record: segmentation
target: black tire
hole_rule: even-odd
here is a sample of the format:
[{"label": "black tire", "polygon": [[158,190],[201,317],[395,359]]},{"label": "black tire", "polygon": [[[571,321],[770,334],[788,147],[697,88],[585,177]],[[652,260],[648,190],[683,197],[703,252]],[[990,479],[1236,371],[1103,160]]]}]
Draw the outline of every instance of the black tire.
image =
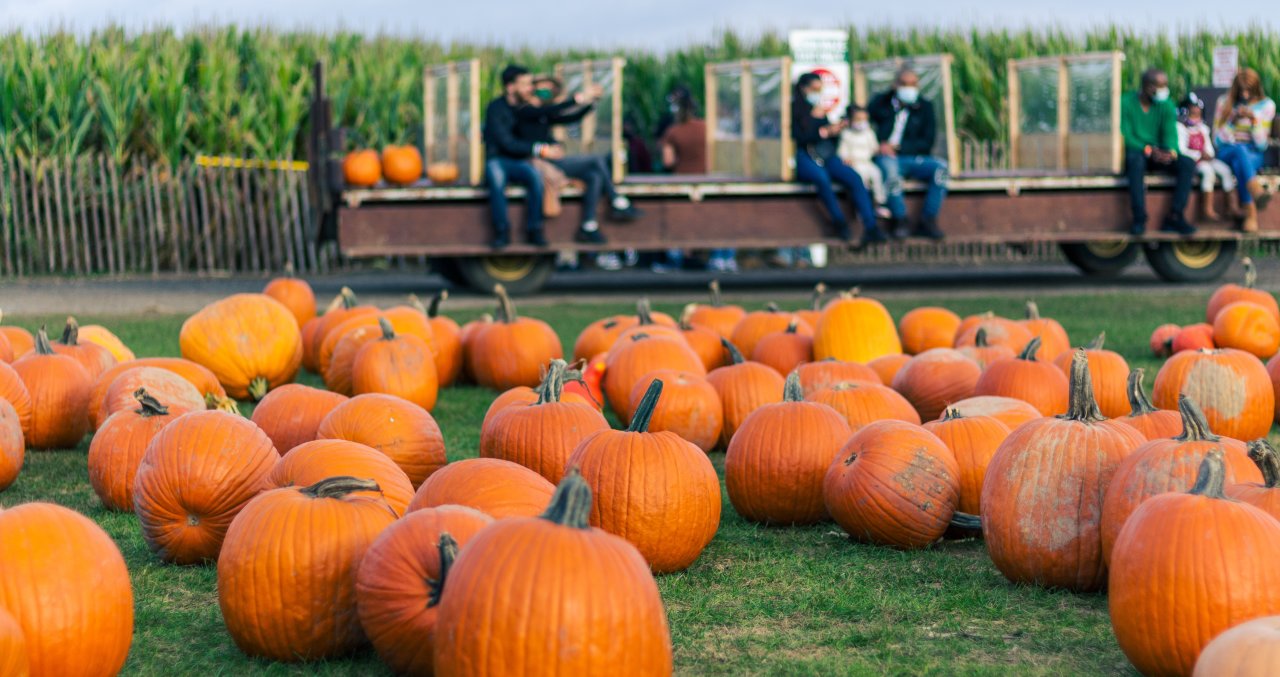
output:
[{"label": "black tire", "polygon": [[495,284],[503,283],[508,293],[514,296],[531,294],[540,290],[554,270],[555,257],[547,255],[502,255],[461,258],[455,260],[458,273],[466,285],[478,291],[490,292]]},{"label": "black tire", "polygon": [[468,286],[468,282],[462,275],[456,259],[450,258],[434,258],[432,261],[432,270],[446,280],[451,286],[460,288]]},{"label": "black tire", "polygon": [[1081,243],[1062,243],[1060,249],[1067,260],[1084,273],[1091,276],[1109,277],[1118,275],[1138,258],[1140,245],[1120,241],[1100,241]]},{"label": "black tire", "polygon": [[1159,277],[1168,282],[1208,282],[1219,279],[1231,266],[1234,261],[1239,242],[1233,240],[1185,240],[1148,245],[1143,250],[1149,264]]}]

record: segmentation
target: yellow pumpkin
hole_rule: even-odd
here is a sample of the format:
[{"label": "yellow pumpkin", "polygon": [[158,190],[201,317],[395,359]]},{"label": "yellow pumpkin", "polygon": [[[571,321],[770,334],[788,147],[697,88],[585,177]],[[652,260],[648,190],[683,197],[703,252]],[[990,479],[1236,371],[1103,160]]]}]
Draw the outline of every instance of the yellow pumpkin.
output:
[{"label": "yellow pumpkin", "polygon": [[902,353],[902,346],[894,321],[883,305],[873,299],[858,297],[855,289],[853,293],[846,293],[826,306],[820,317],[814,338],[813,349],[815,361],[835,359],[840,361],[866,363],[880,357]]},{"label": "yellow pumpkin", "polygon": [[137,356],[119,338],[106,328],[100,325],[83,325],[78,328],[78,340],[82,342],[90,342],[101,346],[111,353],[117,362],[126,362],[134,360]]},{"label": "yellow pumpkin", "polygon": [[260,400],[270,389],[292,382],[301,364],[302,350],[301,336],[294,316],[283,304],[263,294],[237,294],[210,304],[186,320],[180,331],[179,342],[182,356],[211,370],[232,398]]}]

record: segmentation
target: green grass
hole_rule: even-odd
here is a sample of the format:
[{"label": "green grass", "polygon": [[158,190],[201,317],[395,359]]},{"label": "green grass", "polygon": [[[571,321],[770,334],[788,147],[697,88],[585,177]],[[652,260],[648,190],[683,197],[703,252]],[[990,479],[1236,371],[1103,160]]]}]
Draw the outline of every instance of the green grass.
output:
[{"label": "green grass", "polygon": [[[659,578],[659,583],[670,619],[677,671],[686,674],[1086,674],[1132,672],[1111,635],[1105,596],[1051,592],[1008,584],[992,566],[980,541],[945,542],[920,552],[905,553],[850,542],[832,523],[808,528],[765,528],[745,522],[731,509],[726,494],[720,532],[688,571]],[[346,660],[297,667],[248,659],[235,648],[220,619],[214,566],[178,567],[161,564],[147,551],[134,516],[103,511],[87,483],[86,442],[74,451],[28,453],[22,477],[0,497],[4,506],[39,500],[57,502],[85,513],[102,525],[120,546],[132,573],[137,616],[134,642],[126,670],[130,674],[382,674],[383,669],[369,650]],[[1200,321],[1205,300],[1200,294],[1162,293],[1060,296],[1040,299],[1041,313],[1061,320],[1077,345],[1106,329],[1110,346],[1153,375],[1159,363],[1150,356],[1146,337],[1158,323]],[[470,387],[445,390],[435,413],[446,436],[450,461],[477,455],[479,421],[494,393]],[[175,316],[80,317],[113,328],[140,356],[177,355],[177,333],[183,318]],[[624,304],[527,307],[523,313],[552,322],[567,347],[586,322],[606,314],[626,311]],[[919,297],[886,303],[896,317],[917,305],[944,305],[962,314],[989,310],[1020,317],[1021,301],[1015,298],[946,300]],[[13,317],[12,322],[32,329],[43,322],[58,327],[63,317]],[[722,471],[723,453],[714,453],[711,460]]]}]

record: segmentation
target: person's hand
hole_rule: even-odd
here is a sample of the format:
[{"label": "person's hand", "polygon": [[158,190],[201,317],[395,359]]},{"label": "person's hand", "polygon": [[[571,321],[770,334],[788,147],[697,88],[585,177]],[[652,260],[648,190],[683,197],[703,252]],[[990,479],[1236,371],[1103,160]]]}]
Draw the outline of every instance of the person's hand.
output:
[{"label": "person's hand", "polygon": [[565,156],[564,148],[559,145],[548,145],[543,147],[542,156],[543,159],[554,160],[563,159]]},{"label": "person's hand", "polygon": [[590,101],[596,101],[603,97],[604,93],[604,90],[602,86],[598,84],[594,84],[585,89],[584,92]]},{"label": "person's hand", "polygon": [[1148,145],[1143,148],[1143,152],[1144,156],[1149,158],[1152,157],[1153,151],[1153,146]]},{"label": "person's hand", "polygon": [[1159,164],[1171,164],[1174,160],[1174,154],[1170,151],[1159,149],[1154,149],[1152,155],[1152,159]]},{"label": "person's hand", "polygon": [[885,142],[880,144],[879,149],[879,154],[884,156],[891,157],[896,157],[896,151],[893,146],[889,143]]},{"label": "person's hand", "polygon": [[1237,119],[1252,120],[1256,118],[1254,111],[1249,106],[1237,106],[1236,113]]}]

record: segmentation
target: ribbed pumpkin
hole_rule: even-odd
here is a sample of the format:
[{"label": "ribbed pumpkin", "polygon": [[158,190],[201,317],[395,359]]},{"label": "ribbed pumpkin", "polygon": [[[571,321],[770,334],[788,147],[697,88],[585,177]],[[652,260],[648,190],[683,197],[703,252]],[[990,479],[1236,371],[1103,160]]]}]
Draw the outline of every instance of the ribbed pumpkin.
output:
[{"label": "ribbed pumpkin", "polygon": [[381,158],[382,174],[389,183],[401,185],[409,185],[418,181],[423,175],[423,163],[421,154],[415,146],[409,145],[388,145],[383,149]]},{"label": "ribbed pumpkin", "polygon": [[1276,666],[1280,664],[1280,615],[1262,617],[1237,625],[1213,638],[1200,654],[1191,677],[1265,677],[1274,672]]},{"label": "ribbed pumpkin", "polygon": [[334,408],[321,422],[317,430],[316,439],[338,439],[361,443],[378,450],[393,460],[405,473],[416,488],[447,462],[444,439],[438,425],[431,414],[417,405],[395,396],[382,394],[364,394],[352,398]]},{"label": "ribbed pumpkin", "polygon": [[250,421],[237,415],[215,410],[185,413],[166,426],[152,439],[137,470],[134,486],[134,504],[147,546],[163,560],[178,564],[194,564],[218,558],[223,539],[232,521],[248,501],[269,486],[269,475],[279,458],[268,437]]},{"label": "ribbed pumpkin", "polygon": [[661,369],[649,373],[635,384],[630,397],[630,407],[633,412],[639,405],[653,380],[661,380],[664,384],[663,394],[650,417],[649,430],[654,432],[669,431],[692,443],[704,451],[710,451],[718,443],[723,425],[723,409],[718,392],[702,375],[667,369]]},{"label": "ribbed pumpkin", "polygon": [[283,456],[298,446],[316,439],[320,422],[338,406],[348,400],[347,396],[299,384],[288,384],[272,391],[257,404],[252,415],[252,421],[262,429],[272,441],[275,448]]},{"label": "ribbed pumpkin", "polygon": [[946,308],[936,307],[918,307],[904,314],[899,321],[898,328],[905,353],[915,355],[934,348],[952,347],[962,318]]},{"label": "ribbed pumpkin", "polygon": [[804,401],[798,375],[793,372],[786,380],[783,402],[764,405],[748,416],[729,445],[724,460],[725,486],[734,509],[747,520],[771,524],[813,524],[828,517],[823,497],[823,483],[827,470],[853,432],[842,415],[825,405]]},{"label": "ribbed pumpkin", "polygon": [[315,364],[319,366],[319,347],[330,332],[343,323],[350,319],[361,315],[374,314],[379,312],[375,306],[360,303],[357,297],[349,287],[343,287],[326,308],[324,314],[320,316],[320,324],[316,331],[314,348],[316,353],[307,358]]},{"label": "ribbed pumpkin", "polygon": [[519,386],[500,393],[490,404],[481,423],[481,430],[499,413],[508,408],[520,405],[527,406],[538,402],[550,379],[555,378],[565,385],[560,396],[560,402],[577,402],[598,408],[589,396],[578,391],[569,391],[567,385],[580,382],[583,378],[583,372],[573,369],[563,360],[556,359],[548,364],[541,383],[535,388]]},{"label": "ribbed pumpkin", "polygon": [[729,340],[745,355],[752,355],[758,342],[768,334],[785,331],[793,320],[797,320],[797,332],[807,335],[813,335],[813,328],[802,322],[792,313],[780,310],[776,304],[770,302],[765,310],[748,312],[734,329]]},{"label": "ribbed pumpkin", "polygon": [[461,506],[444,506],[416,511],[388,527],[369,548],[361,561],[356,580],[357,608],[361,626],[384,663],[398,674],[432,674],[434,636],[445,579],[458,553],[476,534],[494,522],[492,518],[476,510]]},{"label": "ribbed pumpkin", "polygon": [[913,356],[900,353],[898,354],[886,355],[872,360],[867,364],[877,375],[880,381],[884,384],[891,384],[898,373]]},{"label": "ribbed pumpkin", "polygon": [[352,369],[353,392],[357,395],[368,393],[379,393],[397,396],[412,402],[429,411],[435,407],[438,393],[438,381],[435,369],[435,360],[430,346],[422,338],[409,334],[398,335],[384,316],[379,319],[381,335],[361,348],[357,354]]},{"label": "ribbed pumpkin", "polygon": [[993,363],[1002,359],[1012,359],[1017,353],[1004,345],[993,345],[988,343],[986,329],[981,327],[975,332],[973,344],[957,348],[960,352],[976,362],[984,370]]},{"label": "ribbed pumpkin", "polygon": [[[35,336],[25,329],[15,326],[5,325],[0,327],[0,333],[9,344],[15,360],[23,356],[35,348]],[[3,311],[0,311],[0,319],[3,319]],[[13,360],[4,360],[8,362]]]},{"label": "ribbed pumpkin", "polygon": [[562,482],[543,516],[502,520],[478,533],[462,551],[447,574],[434,637],[434,669],[438,675],[669,675],[672,671],[671,643],[661,596],[643,557],[627,541],[587,525],[591,507],[591,491],[581,477],[572,472]]},{"label": "ribbed pumpkin", "polygon": [[1087,359],[1082,350],[1073,358],[1069,408],[1064,416],[1046,417],[1021,425],[1000,445],[987,468],[981,499],[982,530],[991,558],[1003,575],[1013,582],[1079,591],[1099,590],[1107,580],[1102,553],[1100,530],[1103,501],[1111,479],[1123,458],[1146,441],[1139,432],[1121,422],[1103,418],[1093,398]]},{"label": "ribbed pumpkin", "polygon": [[356,357],[364,347],[382,336],[382,329],[377,323],[356,327],[344,333],[335,345],[322,374],[325,386],[328,390],[348,396],[354,395],[353,370]]},{"label": "ribbed pumpkin", "polygon": [[318,316],[303,324],[300,329],[300,333],[303,346],[303,355],[302,364],[303,368],[312,373],[318,373],[317,352],[319,340],[319,331],[323,323],[322,317]]},{"label": "ribbed pumpkin", "polygon": [[725,340],[724,345],[730,356],[730,364],[712,371],[707,375],[707,379],[720,397],[724,417],[719,444],[726,447],[741,424],[750,413],[763,405],[781,401],[785,380],[776,371],[762,364],[745,361],[735,345]]},{"label": "ribbed pumpkin", "polygon": [[288,308],[295,319],[300,329],[308,321],[316,317],[317,310],[314,292],[308,283],[304,280],[294,277],[292,264],[288,263],[285,269],[285,276],[274,278],[267,283],[263,290],[263,294],[275,299]]},{"label": "ribbed pumpkin", "polygon": [[1275,395],[1265,366],[1253,355],[1234,349],[1179,352],[1164,363],[1158,373],[1153,388],[1153,399],[1156,406],[1166,410],[1176,408],[1179,395],[1186,395],[1204,411],[1212,431],[1216,434],[1240,440],[1249,440],[1265,436],[1270,430],[1275,411]]},{"label": "ribbed pumpkin", "polygon": [[[721,343],[722,337],[714,330],[705,326],[691,323],[687,320],[689,313],[689,306],[678,327],[682,336],[691,349],[699,358],[708,372],[725,364],[727,357]],[[811,339],[798,335],[792,335],[804,340]]]},{"label": "ribbed pumpkin", "polygon": [[1038,336],[1041,340],[1041,345],[1037,355],[1037,360],[1053,362],[1063,354],[1070,355],[1071,345],[1069,337],[1066,331],[1060,323],[1054,319],[1041,317],[1038,306],[1035,301],[1027,300],[1025,308],[1026,318],[1021,322],[1022,326],[1028,330],[1032,336]]},{"label": "ribbed pumpkin", "polygon": [[107,510],[132,512],[134,508],[134,488],[135,476],[150,443],[164,427],[177,418],[180,413],[174,413],[144,389],[135,392],[135,408],[120,410],[107,419],[91,440],[88,452],[88,478],[93,489]]},{"label": "ribbed pumpkin", "polygon": [[630,419],[630,395],[636,384],[645,375],[659,369],[670,369],[702,375],[706,374],[702,360],[681,340],[664,337],[650,336],[642,332],[622,341],[608,353],[602,385],[609,406],[624,423]]},{"label": "ribbed pumpkin", "polygon": [[899,421],[878,421],[856,432],[842,448],[825,475],[823,493],[827,509],[840,527],[856,540],[903,549],[923,548],[940,538],[951,522],[958,504],[960,469],[953,454],[939,438],[917,425]]},{"label": "ribbed pumpkin", "polygon": [[991,395],[1017,398],[1032,404],[1045,416],[1053,416],[1061,414],[1067,410],[1068,400],[1068,378],[1052,363],[1036,361],[1035,355],[1039,345],[1038,338],[1033,338],[1017,358],[1000,360],[990,364],[979,379],[974,390],[974,395]]},{"label": "ribbed pumpkin", "polygon": [[1206,306],[1205,323],[1212,325],[1221,309],[1235,302],[1244,301],[1256,303],[1264,307],[1280,323],[1280,307],[1275,298],[1269,292],[1255,288],[1257,276],[1256,269],[1251,257],[1244,257],[1241,262],[1244,269],[1243,284],[1239,285],[1232,283],[1224,284],[1217,288],[1211,296]]},{"label": "ribbed pumpkin", "polygon": [[594,321],[581,331],[575,341],[573,352],[573,360],[587,360],[599,354],[608,352],[615,344],[619,335],[625,330],[639,323],[635,316],[621,315],[614,315]]},{"label": "ribbed pumpkin", "polygon": [[902,346],[893,319],[883,305],[876,300],[857,296],[856,288],[852,293],[845,293],[827,305],[815,331],[813,349],[815,360],[833,358],[845,361],[867,363],[879,357],[902,353]]},{"label": "ribbed pumpkin", "polygon": [[[785,331],[767,334],[758,341],[750,358],[772,368],[784,377],[789,374],[799,365],[811,361],[813,357],[812,349],[813,337],[796,332],[801,318],[794,317]],[[720,349],[719,353],[723,355],[724,351]]]},{"label": "ribbed pumpkin", "polygon": [[1158,358],[1166,358],[1173,354],[1173,340],[1182,327],[1175,324],[1164,324],[1157,327],[1152,333],[1149,342],[1153,355]]},{"label": "ribbed pumpkin", "polygon": [[494,321],[493,315],[485,313],[478,318],[462,325],[460,329],[460,337],[463,347],[463,360],[462,379],[469,383],[475,383],[475,377],[472,373],[471,356],[475,349],[475,338],[479,332],[489,327]]},{"label": "ribbed pumpkin", "polygon": [[895,376],[892,387],[914,407],[922,421],[930,421],[938,418],[949,404],[972,396],[978,380],[982,374],[981,368],[972,360],[956,350],[949,348],[932,348],[911,358]]},{"label": "ribbed pumpkin", "polygon": [[14,350],[9,342],[7,334],[0,334],[0,362],[9,363],[13,362],[16,357]]},{"label": "ribbed pumpkin", "polygon": [[125,371],[141,366],[154,367],[168,370],[182,377],[195,386],[202,396],[213,395],[217,398],[226,397],[226,392],[213,373],[205,367],[184,358],[148,357],[117,364],[105,372],[94,381],[90,395],[89,410],[91,426],[95,429],[103,423],[99,416],[107,390],[116,377]]},{"label": "ribbed pumpkin", "polygon": [[381,161],[376,150],[370,149],[360,149],[348,153],[343,160],[342,167],[344,180],[349,185],[359,187],[372,187],[380,181],[382,176]]},{"label": "ribbed pumpkin", "polygon": [[88,342],[101,346],[111,354],[116,363],[134,360],[137,356],[115,334],[105,327],[100,325],[86,325],[77,327],[77,340],[81,342]]},{"label": "ribbed pumpkin", "polygon": [[980,515],[982,488],[988,465],[999,446],[1011,433],[1011,429],[1001,420],[991,416],[966,416],[957,409],[948,408],[941,419],[924,423],[923,428],[938,437],[951,451],[958,465],[959,499],[956,510],[971,515]]},{"label": "ribbed pumpkin", "polygon": [[1230,498],[1250,504],[1280,520],[1280,456],[1272,446],[1264,439],[1250,441],[1247,446],[1247,452],[1250,459],[1256,464],[1262,475],[1262,482],[1253,482],[1241,480],[1234,484],[1228,484],[1225,490],[1226,495]]},{"label": "ribbed pumpkin", "polygon": [[[636,334],[643,333],[652,336],[668,337],[683,342],[687,342],[676,321],[668,315],[652,310],[648,297],[641,297],[636,304],[636,311],[635,322],[621,331],[610,348],[629,339]],[[719,340],[717,336],[717,346]]]},{"label": "ribbed pumpkin", "polygon": [[483,425],[480,432],[479,455],[484,458],[495,458],[510,461],[532,469],[552,483],[559,482],[566,468],[566,461],[582,441],[600,431],[609,429],[609,423],[599,411],[592,406],[581,402],[563,402],[561,398],[564,382],[564,364],[561,359],[559,368],[552,368],[540,388],[537,401],[528,405],[518,404],[504,408]]},{"label": "ribbed pumpkin", "polygon": [[261,294],[236,294],[206,306],[184,322],[179,335],[179,343],[182,356],[206,367],[216,375],[230,397],[259,400],[271,389],[293,381],[301,364],[302,348],[300,332],[291,312],[276,300]]},{"label": "ribbed pumpkin", "polygon": [[1021,353],[1029,341],[1034,337],[1031,331],[1021,323],[1017,321],[997,316],[992,313],[986,313],[979,321],[959,331],[956,336],[954,347],[959,348],[977,345],[977,336],[979,331],[985,331],[987,344],[1006,347],[1015,353]]},{"label": "ribbed pumpkin", "polygon": [[1147,500],[1130,517],[1116,539],[1108,584],[1110,617],[1118,644],[1137,670],[1147,675],[1190,675],[1200,652],[1215,636],[1233,626],[1258,617],[1280,614],[1280,569],[1270,564],[1280,560],[1280,522],[1253,506],[1224,498],[1225,469],[1221,453],[1214,449],[1206,456],[1190,493],[1166,493]]},{"label": "ribbed pumpkin", "polygon": [[411,483],[403,471],[384,455],[366,445],[342,440],[315,440],[296,447],[293,453],[281,458],[270,474],[269,481],[272,488],[282,488],[291,486],[306,487],[331,477],[346,476],[372,480],[378,484],[377,492],[365,492],[367,496],[383,498],[398,516],[404,514],[415,493]]},{"label": "ribbed pumpkin", "polygon": [[494,291],[499,301],[499,310],[494,322],[479,328],[466,354],[467,364],[478,385],[503,391],[519,385],[534,386],[540,382],[540,368],[551,360],[563,358],[563,351],[558,336],[550,326],[540,320],[518,317],[514,306],[502,285],[495,285]]},{"label": "ribbed pumpkin", "polygon": [[409,512],[446,505],[462,505],[476,509],[496,519],[511,517],[536,515],[545,509],[556,487],[534,471],[512,462],[499,459],[472,458],[448,464],[433,475],[419,487],[409,507]]},{"label": "ribbed pumpkin", "polygon": [[1248,352],[1262,359],[1267,359],[1275,355],[1280,346],[1280,322],[1263,306],[1247,301],[1237,301],[1226,306],[1219,310],[1213,323],[1213,339],[1216,346],[1223,348],[1234,348]]},{"label": "ribbed pumpkin", "polygon": [[917,425],[921,423],[920,416],[912,405],[901,395],[889,387],[869,382],[853,381],[839,383],[814,393],[805,399],[829,406],[845,418],[851,429],[855,432],[872,423],[882,420],[899,420]]},{"label": "ribbed pumpkin", "polygon": [[363,493],[379,491],[376,481],[338,476],[308,486],[267,490],[246,505],[229,530],[217,567],[219,603],[228,632],[244,654],[287,662],[342,656],[360,647],[365,641],[356,608],[356,575],[362,557],[380,533],[395,521],[395,513],[383,499]]},{"label": "ribbed pumpkin", "polygon": [[1112,479],[1103,504],[1101,527],[1103,561],[1110,561],[1115,541],[1125,522],[1141,503],[1156,495],[1167,492],[1185,492],[1192,486],[1204,457],[1210,450],[1221,449],[1224,453],[1227,484],[1262,481],[1262,476],[1248,456],[1245,443],[1215,435],[1209,430],[1202,414],[1191,400],[1183,396],[1179,402],[1183,430],[1178,437],[1152,440],[1142,445],[1122,461]]},{"label": "ribbed pumpkin", "polygon": [[164,402],[175,416],[190,411],[198,411],[206,408],[205,397],[192,384],[173,372],[156,367],[143,366],[125,370],[115,377],[109,386],[102,401],[97,419],[104,421],[118,411],[136,408],[137,404],[135,392],[143,387],[153,396]]},{"label": "ribbed pumpkin", "polygon": [[428,307],[427,315],[434,339],[434,352],[437,377],[440,387],[448,387],[454,385],[461,375],[463,360],[463,351],[461,339],[461,330],[456,321],[439,313],[440,304],[449,297],[447,291],[443,290],[433,297]]},{"label": "ribbed pumpkin", "polygon": [[818,391],[842,382],[853,381],[862,381],[883,384],[877,372],[869,366],[854,362],[844,362],[828,358],[829,359],[798,365],[794,371],[798,376],[806,398]]},{"label": "ribbed pumpkin", "polygon": [[0,609],[0,674],[16,677],[26,677],[30,674],[30,670],[26,640],[22,629],[17,620],[5,610]]},{"label": "ribbed pumpkin", "polygon": [[0,492],[9,487],[18,478],[23,466],[26,446],[18,413],[8,401],[0,397]]},{"label": "ribbed pumpkin", "polygon": [[0,512],[0,605],[22,628],[31,675],[106,677],[120,673],[132,642],[134,614],[133,594],[126,564],[114,541],[95,522],[67,508],[49,503],[28,503]]},{"label": "ribbed pumpkin", "polygon": [[79,341],[79,326],[74,317],[68,317],[61,338],[52,344],[54,352],[74,358],[89,374],[91,379],[95,379],[116,364],[117,360],[107,348],[92,342]]},{"label": "ribbed pumpkin", "polygon": [[1127,386],[1127,394],[1130,405],[1130,414],[1119,419],[1140,432],[1149,440],[1175,437],[1183,430],[1182,416],[1175,410],[1156,409],[1150,402],[1143,387],[1144,370],[1139,367],[1130,371]]},{"label": "ribbed pumpkin", "polygon": [[1272,387],[1275,413],[1274,420],[1280,420],[1280,355],[1269,360],[1265,365]]},{"label": "ribbed pumpkin", "polygon": [[1213,339],[1213,329],[1212,325],[1201,323],[1184,326],[1174,337],[1171,344],[1173,354],[1189,351],[1205,350],[1213,350],[1216,346]]},{"label": "ribbed pumpkin", "polygon": [[1024,423],[1043,417],[1036,408],[1025,401],[1014,398],[995,396],[975,396],[952,404],[948,408],[953,410],[965,417],[988,416],[1000,420],[1012,431]]},{"label": "ribbed pumpkin", "polygon": [[721,297],[721,289],[718,280],[713,280],[709,283],[710,297],[710,303],[705,305],[696,305],[687,318],[690,323],[708,327],[725,339],[731,339],[736,326],[747,316],[745,310],[741,307],[736,305],[724,304]]},{"label": "ribbed pumpkin", "polygon": [[[1085,349],[1093,383],[1095,397],[1104,416],[1111,418],[1120,418],[1131,410],[1128,395],[1128,378],[1130,369],[1124,358],[1118,353],[1104,348],[1106,335],[1103,331]],[[1069,374],[1071,361],[1073,353],[1067,352],[1052,360],[1065,374]]]},{"label": "ribbed pumpkin", "polygon": [[29,434],[32,418],[32,399],[26,385],[19,374],[8,363],[0,362],[0,398],[8,401],[14,408],[24,435]]},{"label": "ribbed pumpkin", "polygon": [[11,365],[26,387],[31,399],[31,416],[29,429],[25,432],[27,445],[34,449],[51,449],[72,448],[79,444],[89,429],[88,409],[92,378],[87,370],[72,357],[55,353],[43,328],[38,332],[35,350]]},{"label": "ribbed pumpkin", "polygon": [[[381,321],[385,319],[390,324],[397,334],[410,334],[418,337],[430,346],[434,346],[434,336],[424,310],[410,305],[400,305],[383,311],[359,314],[345,320],[331,329],[321,342],[318,351],[321,374],[330,377],[329,372],[333,369],[338,345],[348,336],[364,327],[374,327],[381,328]],[[416,302],[416,297],[410,297],[411,301]]]}]

